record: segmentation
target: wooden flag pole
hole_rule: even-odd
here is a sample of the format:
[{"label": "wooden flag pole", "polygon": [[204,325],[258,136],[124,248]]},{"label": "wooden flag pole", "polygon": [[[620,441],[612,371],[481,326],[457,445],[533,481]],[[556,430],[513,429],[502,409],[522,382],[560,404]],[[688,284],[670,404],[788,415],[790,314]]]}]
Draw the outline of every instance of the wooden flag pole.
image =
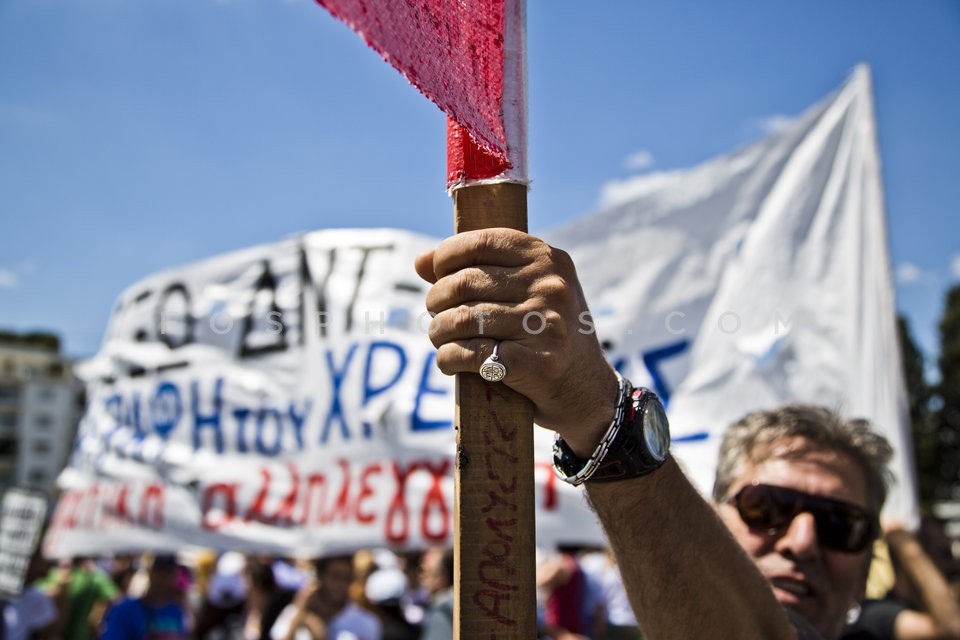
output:
[{"label": "wooden flag pole", "polygon": [[[455,561],[454,640],[530,640],[536,637],[534,478],[533,453],[533,408],[529,401],[502,383],[488,383],[477,374],[458,374],[456,385],[457,457],[455,467],[454,547]],[[457,188],[453,190],[456,233],[491,227],[505,227],[527,231],[526,185],[513,183],[500,183]]]}]

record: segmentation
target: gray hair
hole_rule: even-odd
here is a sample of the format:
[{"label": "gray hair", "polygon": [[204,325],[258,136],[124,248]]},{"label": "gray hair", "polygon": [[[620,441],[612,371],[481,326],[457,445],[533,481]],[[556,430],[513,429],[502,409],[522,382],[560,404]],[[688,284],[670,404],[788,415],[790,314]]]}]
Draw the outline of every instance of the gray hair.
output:
[{"label": "gray hair", "polygon": [[893,449],[884,437],[872,431],[868,421],[861,418],[846,420],[828,408],[814,405],[792,404],[772,410],[751,412],[727,428],[722,439],[713,490],[713,500],[718,503],[727,498],[732,483],[746,462],[759,462],[773,444],[784,439],[803,438],[815,448],[843,453],[856,462],[863,470],[867,483],[869,506],[877,514],[881,509],[894,476],[886,467],[893,455]]}]

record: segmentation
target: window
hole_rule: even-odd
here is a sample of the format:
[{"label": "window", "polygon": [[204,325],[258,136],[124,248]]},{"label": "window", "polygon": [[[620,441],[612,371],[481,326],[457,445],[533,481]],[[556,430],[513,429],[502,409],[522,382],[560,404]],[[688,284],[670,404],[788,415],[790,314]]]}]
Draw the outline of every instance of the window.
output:
[{"label": "window", "polygon": [[38,400],[42,403],[52,403],[55,398],[55,394],[53,390],[49,388],[43,388],[38,391]]},{"label": "window", "polygon": [[34,425],[37,429],[45,431],[49,430],[53,426],[53,421],[52,417],[48,414],[40,414],[36,416],[34,421]]},{"label": "window", "polygon": [[41,485],[45,484],[48,480],[47,474],[45,470],[37,468],[32,468],[28,473],[28,480],[30,484],[37,485]]},{"label": "window", "polygon": [[7,400],[17,400],[18,396],[18,390],[16,386],[1,385],[0,388],[0,401]]},{"label": "window", "polygon": [[0,441],[0,455],[5,456],[9,456],[16,455],[17,451],[17,438],[2,438]]},{"label": "window", "polygon": [[32,446],[31,447],[34,453],[39,454],[48,454],[52,450],[52,446],[49,440],[39,439],[32,442]]}]

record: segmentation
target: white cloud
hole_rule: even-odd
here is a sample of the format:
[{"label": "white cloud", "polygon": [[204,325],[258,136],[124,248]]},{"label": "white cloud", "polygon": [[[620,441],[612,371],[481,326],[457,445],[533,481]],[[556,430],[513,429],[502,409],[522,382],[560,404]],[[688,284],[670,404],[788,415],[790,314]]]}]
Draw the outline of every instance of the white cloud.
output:
[{"label": "white cloud", "polygon": [[617,206],[676,184],[682,176],[681,172],[652,172],[644,174],[631,176],[622,180],[611,180],[601,185],[597,208],[603,208]]},{"label": "white cloud", "polygon": [[8,269],[0,268],[0,289],[16,289],[19,285],[19,279],[16,273]]},{"label": "white cloud", "polygon": [[960,280],[960,254],[955,254],[951,260],[951,274],[954,279]]},{"label": "white cloud", "polygon": [[918,284],[928,279],[928,274],[915,264],[908,262],[902,262],[895,267],[895,279],[898,284],[903,285]]},{"label": "white cloud", "polygon": [[654,157],[652,153],[644,148],[629,155],[624,161],[624,167],[629,170],[638,171],[646,169],[650,167],[654,164]]},{"label": "white cloud", "polygon": [[758,120],[757,125],[764,135],[775,135],[781,133],[788,128],[795,122],[795,118],[781,114],[774,114]]}]

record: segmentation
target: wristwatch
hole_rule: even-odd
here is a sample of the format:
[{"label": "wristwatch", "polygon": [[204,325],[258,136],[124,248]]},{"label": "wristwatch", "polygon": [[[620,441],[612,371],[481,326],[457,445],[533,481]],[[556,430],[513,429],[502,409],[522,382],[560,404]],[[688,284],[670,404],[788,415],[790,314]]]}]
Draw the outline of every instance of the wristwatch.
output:
[{"label": "wristwatch", "polygon": [[633,388],[627,381],[621,379],[621,398],[613,421],[589,459],[577,457],[558,433],[554,445],[554,471],[559,478],[573,485],[579,485],[585,482],[611,482],[646,475],[658,469],[667,458],[670,443],[669,424],[662,404],[654,392],[644,387]]}]

